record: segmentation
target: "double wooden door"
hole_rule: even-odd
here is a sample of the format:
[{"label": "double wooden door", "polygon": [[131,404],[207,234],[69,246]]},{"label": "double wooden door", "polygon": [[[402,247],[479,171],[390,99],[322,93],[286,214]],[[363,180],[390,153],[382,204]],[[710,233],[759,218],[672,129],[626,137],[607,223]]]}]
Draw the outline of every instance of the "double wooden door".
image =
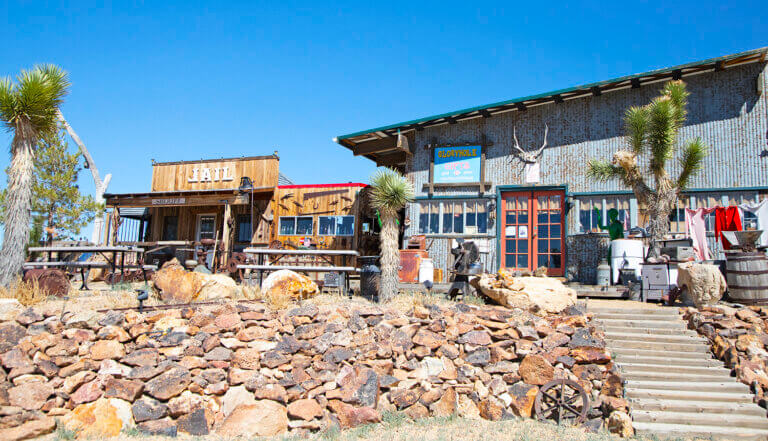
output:
[{"label": "double wooden door", "polygon": [[546,191],[515,191],[502,193],[501,267],[511,269],[532,271],[542,266],[547,268],[547,274],[551,276],[564,276],[565,249],[564,232],[564,191]]}]

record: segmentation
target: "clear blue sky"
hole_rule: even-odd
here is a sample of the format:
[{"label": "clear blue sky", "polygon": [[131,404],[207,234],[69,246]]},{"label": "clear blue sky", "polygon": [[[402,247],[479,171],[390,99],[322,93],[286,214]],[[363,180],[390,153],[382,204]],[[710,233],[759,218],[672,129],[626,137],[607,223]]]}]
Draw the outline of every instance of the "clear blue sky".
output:
[{"label": "clear blue sky", "polygon": [[[768,2],[680,1],[623,6],[618,2],[593,3],[511,2],[430,2],[335,2],[329,7],[319,3],[170,1],[125,3],[108,7],[84,2],[6,2],[0,13],[0,75],[7,76],[40,62],[56,63],[71,73],[72,88],[62,111],[91,151],[102,173],[114,174],[109,192],[148,191],[153,157],[157,161],[268,154],[278,149],[283,172],[298,183],[367,181],[375,166],[331,141],[334,136],[442,112],[742,51],[768,45]],[[89,173],[81,174],[81,189],[93,191]],[[4,170],[10,158],[0,154],[0,167]],[[10,134],[2,133],[0,143],[10,144]]]}]

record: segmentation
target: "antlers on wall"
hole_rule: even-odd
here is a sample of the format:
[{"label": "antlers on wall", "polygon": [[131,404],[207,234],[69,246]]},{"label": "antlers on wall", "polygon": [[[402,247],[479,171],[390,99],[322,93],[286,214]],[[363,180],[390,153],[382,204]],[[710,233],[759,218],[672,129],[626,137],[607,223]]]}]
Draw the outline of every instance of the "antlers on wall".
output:
[{"label": "antlers on wall", "polygon": [[520,147],[518,140],[516,136],[516,129],[513,125],[513,131],[514,147],[519,153],[517,154],[524,162],[535,163],[547,145],[548,126],[545,122],[545,131],[543,144],[541,146],[537,151],[533,152],[527,152]]}]

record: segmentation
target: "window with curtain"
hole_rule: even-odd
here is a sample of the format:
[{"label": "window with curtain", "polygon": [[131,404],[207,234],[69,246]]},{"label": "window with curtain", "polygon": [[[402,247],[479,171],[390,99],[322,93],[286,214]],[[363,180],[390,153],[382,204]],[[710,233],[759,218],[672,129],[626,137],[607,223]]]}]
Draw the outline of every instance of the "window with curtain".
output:
[{"label": "window with curtain", "polygon": [[236,219],[237,229],[237,242],[251,242],[251,219],[250,214],[239,214]]},{"label": "window with curtain", "polygon": [[429,201],[419,202],[419,221],[418,230],[420,234],[463,234],[467,235],[488,233],[488,200],[484,199],[474,200],[450,200],[437,202]]},{"label": "window with curtain", "polygon": [[[627,225],[629,224],[630,214],[630,195],[613,196],[600,196],[579,198],[579,224],[580,232],[584,233],[589,232],[601,232],[599,226],[603,221],[603,213],[607,217],[607,211],[614,208],[618,210],[618,220]],[[600,209],[600,214],[595,212],[595,208]]]}]

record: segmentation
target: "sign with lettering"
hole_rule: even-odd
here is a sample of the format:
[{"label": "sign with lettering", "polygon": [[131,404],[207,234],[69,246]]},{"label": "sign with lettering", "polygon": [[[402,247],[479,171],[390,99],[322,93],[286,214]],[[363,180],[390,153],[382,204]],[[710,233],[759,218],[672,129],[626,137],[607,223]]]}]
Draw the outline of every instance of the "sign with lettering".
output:
[{"label": "sign with lettering", "polygon": [[159,198],[157,199],[152,199],[152,205],[182,205],[186,203],[186,199],[184,198]]},{"label": "sign with lettering", "polygon": [[481,156],[481,146],[476,145],[474,146],[448,147],[439,147],[435,148],[434,166],[434,176],[433,183],[472,183],[480,181]]},{"label": "sign with lettering", "polygon": [[187,181],[188,183],[209,182],[220,182],[233,181],[234,177],[231,172],[230,167],[226,166],[222,167],[198,167],[192,168],[190,175]]}]

